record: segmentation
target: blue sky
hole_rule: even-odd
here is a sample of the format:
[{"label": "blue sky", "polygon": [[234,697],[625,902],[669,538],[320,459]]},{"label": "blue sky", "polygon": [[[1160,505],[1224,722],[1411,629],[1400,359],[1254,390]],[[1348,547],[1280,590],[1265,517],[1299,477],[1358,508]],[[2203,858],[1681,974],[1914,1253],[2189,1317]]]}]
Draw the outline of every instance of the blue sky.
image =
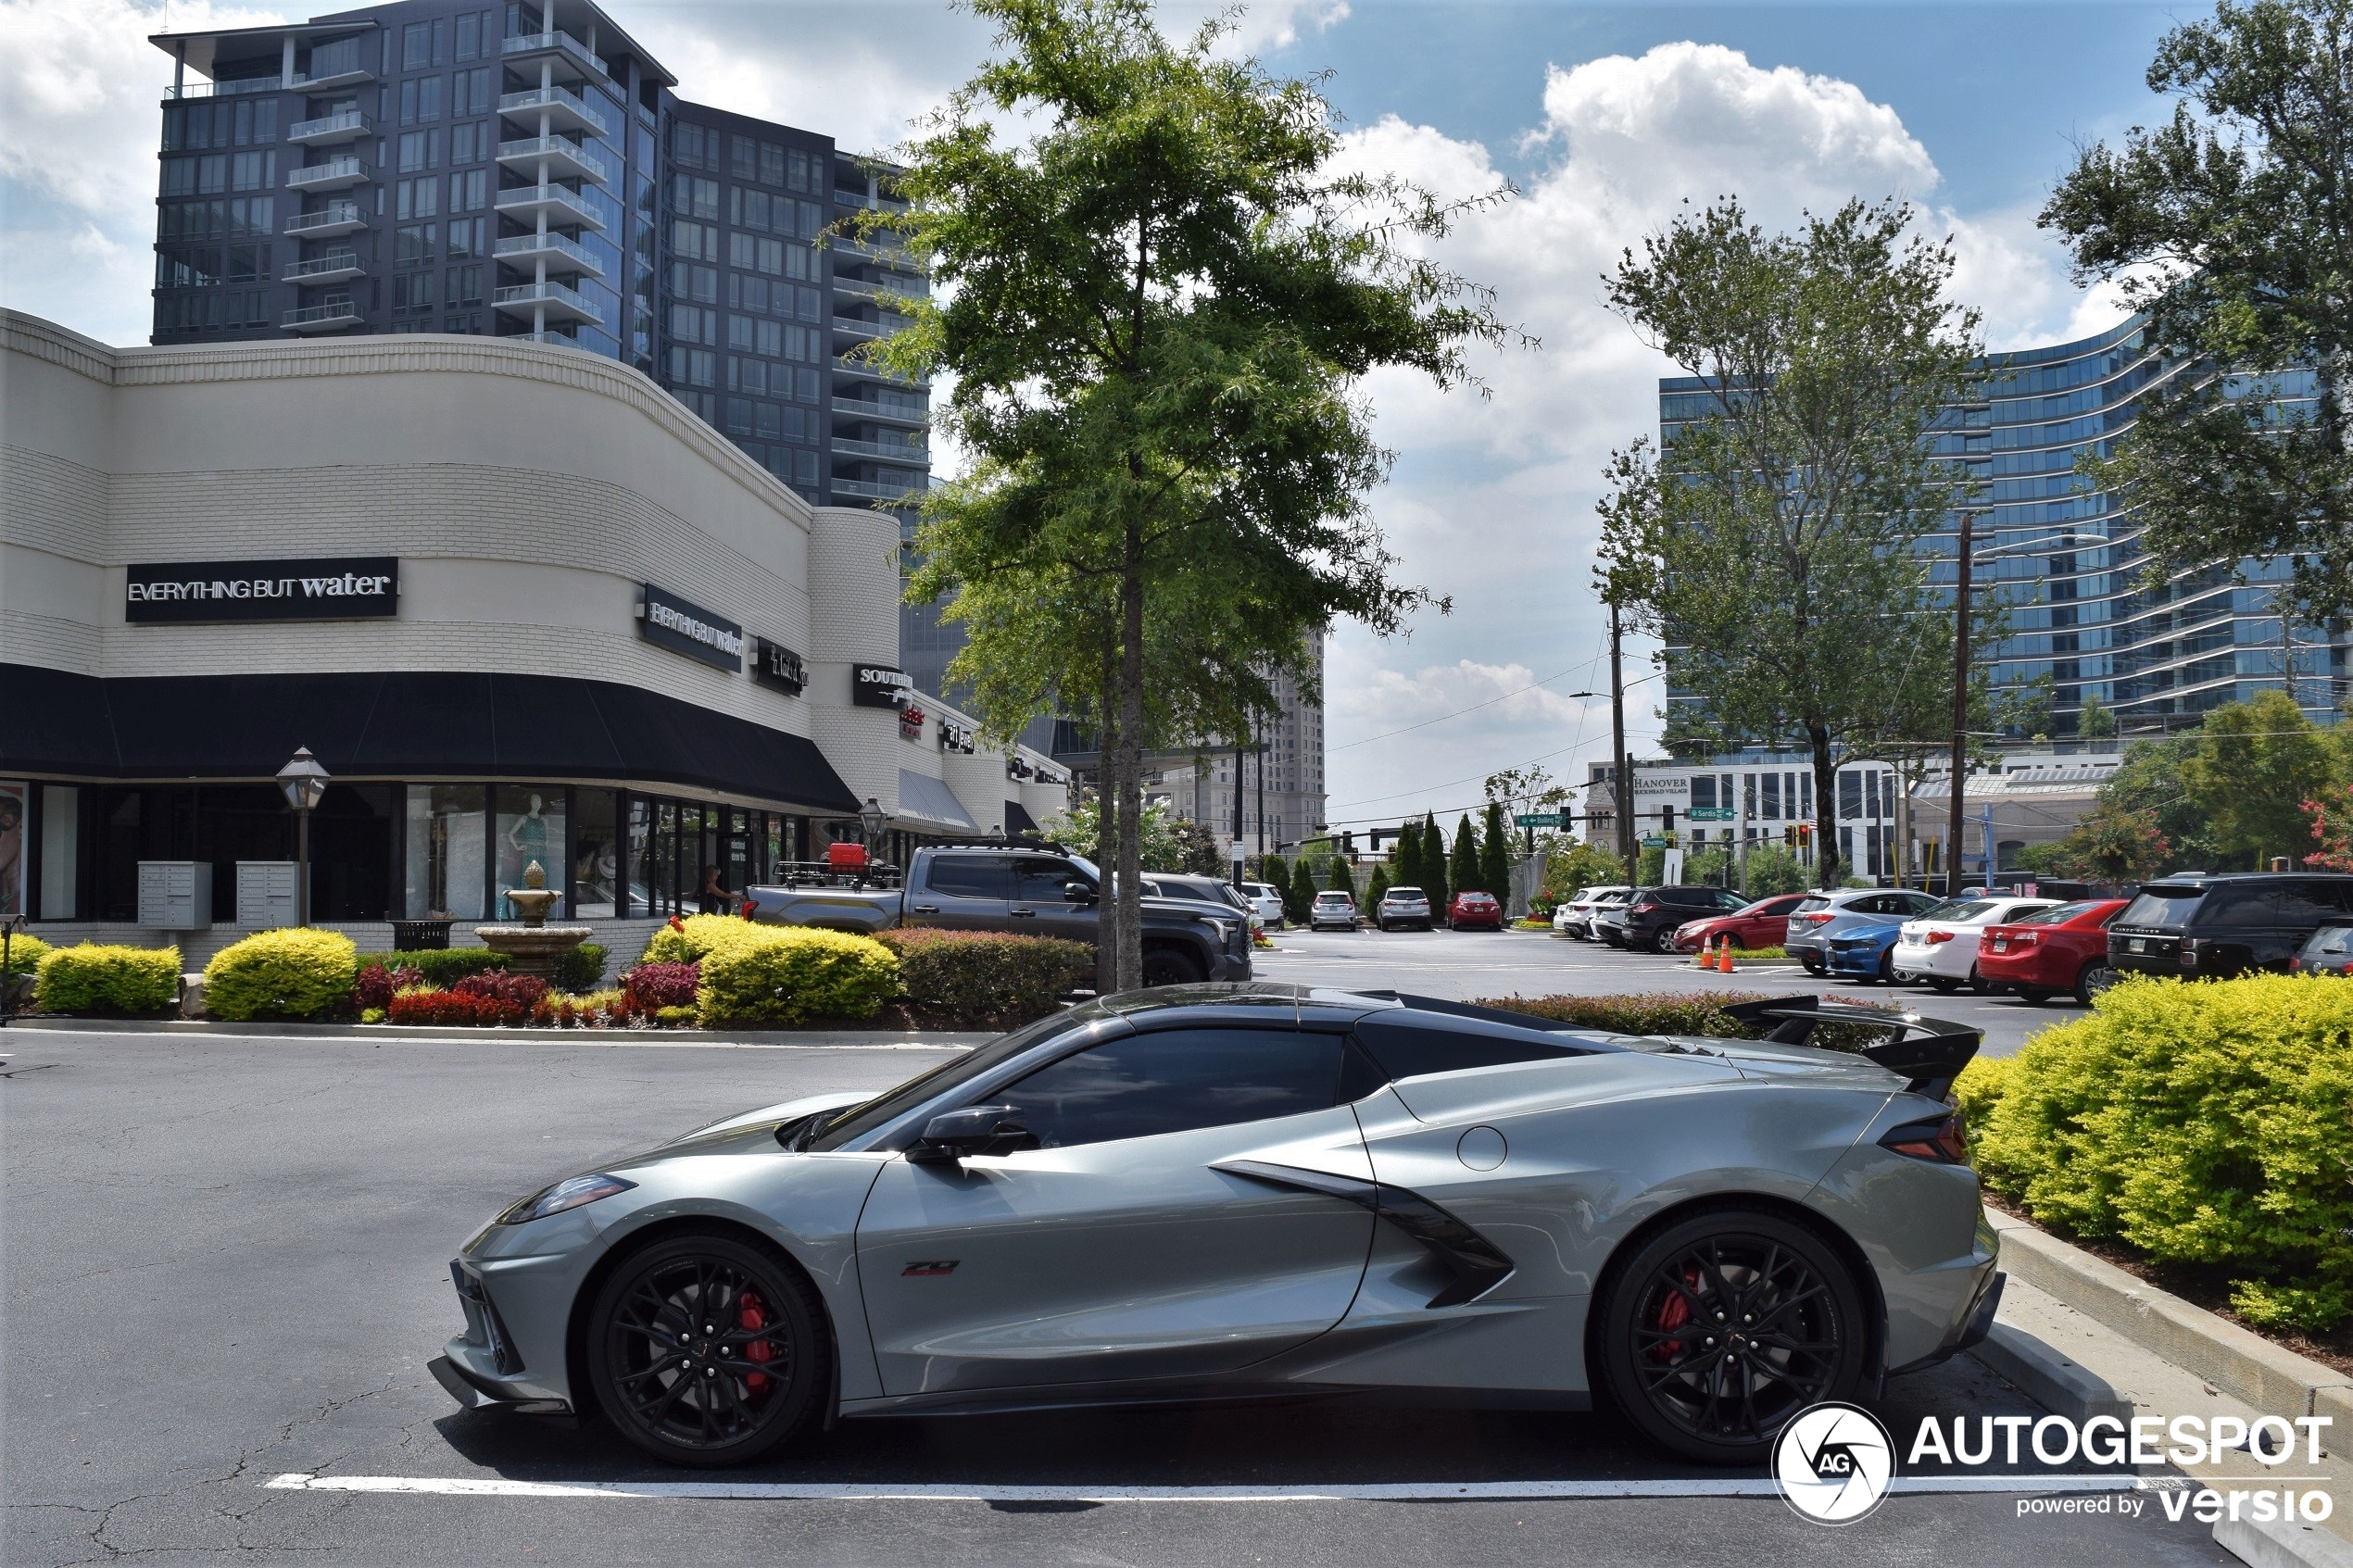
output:
[{"label": "blue sky", "polygon": [[[1982,308],[1994,347],[2058,341],[2112,324],[2119,312],[2070,284],[2065,259],[2032,218],[2074,148],[2169,112],[2142,82],[2156,39],[2203,8],[2119,4],[1600,6],[1371,0],[1274,0],[1246,12],[1236,43],[1287,73],[1332,72],[1327,90],[1351,128],[1346,157],[1464,195],[1510,178],[1524,195],[1450,240],[1445,259],[1497,292],[1500,309],[1544,345],[1483,363],[1491,395],[1440,397],[1403,378],[1377,376],[1365,389],[1398,466],[1374,506],[1408,577],[1453,598],[1452,616],[1423,615],[1409,637],[1382,642],[1344,625],[1331,638],[1327,694],[1331,820],[1364,825],[1431,808],[1448,815],[1477,804],[1484,773],[1536,759],[1566,780],[1607,751],[1607,703],[1567,694],[1605,687],[1601,617],[1587,590],[1598,474],[1609,450],[1655,428],[1655,378],[1668,368],[1600,306],[1599,273],[1689,199],[1737,194],[1771,225],[1854,195],[1914,201],[1923,232],[1954,241],[1957,299]],[[145,341],[157,96],[170,65],[144,38],[166,27],[163,0],[0,0],[0,301],[116,344]],[[986,31],[938,1],[608,0],[610,11],[704,102],[822,130],[854,150],[885,150],[985,57]],[[170,0],[171,28],[239,25],[334,10]],[[1633,734],[1655,735],[1655,679],[1633,689]],[[1190,31],[1213,6],[1166,3],[1170,31]]]}]

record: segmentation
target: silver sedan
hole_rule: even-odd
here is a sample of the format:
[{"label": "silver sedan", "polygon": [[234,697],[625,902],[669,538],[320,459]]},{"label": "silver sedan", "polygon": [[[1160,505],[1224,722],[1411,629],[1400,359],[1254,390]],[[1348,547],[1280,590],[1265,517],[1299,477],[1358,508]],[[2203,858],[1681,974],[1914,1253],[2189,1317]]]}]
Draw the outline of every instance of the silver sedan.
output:
[{"label": "silver sedan", "polygon": [[[484,1224],[451,1264],[465,1324],[432,1369],[461,1404],[548,1413],[597,1411],[638,1448],[682,1465],[740,1465],[838,1418],[1302,1393],[1377,1393],[1574,1411],[1605,1402],[1665,1447],[1708,1462],[1755,1463],[1789,1417],[1817,1401],[1876,1399],[1887,1377],[1934,1363],[1984,1335],[2000,1292],[1994,1241],[1945,1091],[1979,1043],[1975,1031],[1797,1000],[1746,1005],[1766,1040],[1629,1038],[1448,1002],[1258,983],[1122,994],[1054,1014],[870,1099],[844,1094],[765,1107],[546,1185]],[[1885,1036],[1856,1054],[1803,1043],[1827,1019]]]}]

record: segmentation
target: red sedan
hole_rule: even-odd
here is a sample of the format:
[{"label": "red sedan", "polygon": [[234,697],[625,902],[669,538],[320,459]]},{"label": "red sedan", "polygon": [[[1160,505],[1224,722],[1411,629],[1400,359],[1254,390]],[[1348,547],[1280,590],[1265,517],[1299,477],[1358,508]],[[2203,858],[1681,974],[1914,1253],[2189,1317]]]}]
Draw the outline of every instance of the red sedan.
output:
[{"label": "red sedan", "polygon": [[1792,894],[1765,897],[1728,914],[1689,922],[1677,929],[1674,940],[1677,952],[1692,953],[1705,947],[1712,948],[1726,937],[1736,949],[1754,949],[1780,947],[1785,939],[1789,916],[1808,895]]},{"label": "red sedan", "polygon": [[2093,996],[2113,982],[2115,972],[2108,966],[2106,927],[2126,907],[2128,899],[2100,899],[2066,903],[2033,912],[2019,921],[1985,926],[1979,938],[1978,972],[1989,985],[2007,987],[2029,1003],[2041,1003],[2059,992],[2070,992],[2087,1006]]},{"label": "red sedan", "polygon": [[1503,906],[1492,895],[1482,891],[1470,890],[1455,894],[1448,906],[1448,922],[1456,930],[1484,928],[1501,931],[1504,926]]}]

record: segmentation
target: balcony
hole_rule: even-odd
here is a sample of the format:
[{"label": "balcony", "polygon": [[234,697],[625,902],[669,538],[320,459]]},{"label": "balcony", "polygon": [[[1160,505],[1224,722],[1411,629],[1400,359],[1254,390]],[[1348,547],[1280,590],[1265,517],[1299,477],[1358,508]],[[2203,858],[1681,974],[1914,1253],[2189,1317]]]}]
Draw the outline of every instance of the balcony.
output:
[{"label": "balcony", "polygon": [[220,82],[187,82],[165,89],[164,97],[167,101],[206,98],[259,93],[275,93],[283,90],[283,84],[279,76]]},{"label": "balcony", "polygon": [[324,238],[351,233],[368,226],[368,220],[358,204],[347,201],[336,201],[314,211],[295,214],[287,220],[283,232],[291,236],[308,238]]},{"label": "balcony", "polygon": [[913,324],[909,318],[887,314],[878,321],[861,318],[835,316],[831,321],[836,335],[862,342],[889,337]]},{"label": "balcony", "polygon": [[286,141],[305,146],[339,144],[364,137],[372,132],[371,118],[358,110],[346,110],[333,115],[295,122],[287,131]]},{"label": "balcony", "polygon": [[543,309],[548,320],[602,324],[602,317],[596,306],[571,287],[559,282],[547,282],[501,287],[497,290],[492,304],[500,312],[529,319]]},{"label": "balcony", "polygon": [[878,383],[900,393],[928,394],[931,384],[927,382],[912,382],[861,360],[844,360],[837,361],[833,370],[836,378]]},{"label": "balcony", "polygon": [[289,172],[287,183],[289,189],[305,192],[346,190],[363,182],[371,178],[367,169],[355,155],[333,157],[323,163],[296,169]]},{"label": "balcony", "polygon": [[878,483],[836,477],[831,482],[831,487],[835,492],[869,499],[894,500],[912,495],[919,495],[928,488],[927,481],[920,476],[912,476],[894,482]]},{"label": "balcony", "polygon": [[356,65],[350,69],[318,76],[296,75],[289,84],[290,90],[315,93],[374,81],[374,73]]},{"label": "balcony", "polygon": [[605,220],[582,195],[558,184],[514,187],[498,192],[495,207],[500,215],[534,225],[544,211],[550,225],[577,225],[601,231],[606,227]]},{"label": "balcony", "polygon": [[860,240],[839,239],[830,242],[830,247],[837,255],[837,267],[844,264],[837,258],[846,257],[856,262],[885,266],[921,275],[924,268],[902,245],[877,245]]},{"label": "balcony", "polygon": [[366,275],[366,267],[355,251],[341,251],[315,257],[291,265],[283,275],[283,282],[306,286],[336,282]]},{"label": "balcony", "polygon": [[560,67],[579,76],[602,82],[610,78],[603,63],[585,43],[560,30],[550,29],[543,33],[506,38],[501,46],[502,62],[511,67],[529,60],[550,56]]},{"label": "balcony", "polygon": [[836,397],[831,402],[832,412],[840,416],[913,428],[927,428],[929,424],[928,408],[911,399],[884,401]]},{"label": "balcony", "polygon": [[831,450],[835,455],[877,459],[929,469],[931,461],[928,448],[920,445],[837,438],[831,442]]},{"label": "balcony", "polygon": [[556,232],[535,233],[501,238],[495,243],[495,259],[512,265],[527,267],[545,259],[548,271],[587,275],[601,278],[605,272],[601,263],[579,244]]},{"label": "balcony", "polygon": [[605,162],[585,147],[555,135],[500,142],[496,157],[500,166],[530,172],[545,162],[551,178],[573,177],[604,183],[610,182],[610,171]]},{"label": "balcony", "polygon": [[609,139],[615,133],[610,119],[602,107],[562,87],[549,87],[503,94],[499,100],[499,115],[525,123],[536,132],[540,114],[546,112],[549,132],[591,132]]},{"label": "balcony", "polygon": [[905,283],[892,278],[863,280],[837,275],[835,282],[836,295],[871,301],[887,308],[899,301],[928,299],[928,290],[922,283]]},{"label": "balcony", "polygon": [[363,324],[364,320],[350,298],[343,297],[291,311],[282,319],[283,330],[306,333],[333,331]]}]

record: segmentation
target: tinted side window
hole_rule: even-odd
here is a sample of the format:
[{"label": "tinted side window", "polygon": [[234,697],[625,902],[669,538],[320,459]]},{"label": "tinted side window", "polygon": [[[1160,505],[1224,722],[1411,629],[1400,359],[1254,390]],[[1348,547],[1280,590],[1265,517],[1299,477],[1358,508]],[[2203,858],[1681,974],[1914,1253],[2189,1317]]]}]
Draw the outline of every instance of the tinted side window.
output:
[{"label": "tinted side window", "polygon": [[2298,879],[2286,884],[2281,893],[2278,918],[2281,924],[2293,927],[2310,927],[2325,920],[2346,912],[2344,884],[2319,879]]},{"label": "tinted side window", "polygon": [[1006,857],[988,855],[945,855],[933,858],[926,876],[929,891],[950,897],[990,898],[1011,898],[1014,892],[1013,868]]},{"label": "tinted side window", "polygon": [[1062,1148],[1258,1121],[1330,1108],[1335,1102],[1343,1042],[1338,1035],[1285,1030],[1179,1029],[1113,1040],[1041,1068],[990,1099],[1016,1107],[1016,1118],[1046,1148]]},{"label": "tinted side window", "polygon": [[1024,901],[1061,902],[1063,898],[1063,887],[1067,883],[1087,881],[1077,868],[1065,861],[1021,858],[1014,861],[1016,887],[1013,896]]},{"label": "tinted side window", "polygon": [[1397,1015],[1383,1013],[1361,1018],[1356,1026],[1356,1038],[1390,1077],[1396,1079],[1589,1053],[1574,1043],[1532,1028],[1522,1029],[1480,1020],[1447,1018],[1426,1013]]},{"label": "tinted side window", "polygon": [[2274,888],[2261,886],[2235,887],[2223,886],[2208,893],[2195,923],[2200,935],[2212,932],[2267,928],[2274,923],[2277,895]]}]

